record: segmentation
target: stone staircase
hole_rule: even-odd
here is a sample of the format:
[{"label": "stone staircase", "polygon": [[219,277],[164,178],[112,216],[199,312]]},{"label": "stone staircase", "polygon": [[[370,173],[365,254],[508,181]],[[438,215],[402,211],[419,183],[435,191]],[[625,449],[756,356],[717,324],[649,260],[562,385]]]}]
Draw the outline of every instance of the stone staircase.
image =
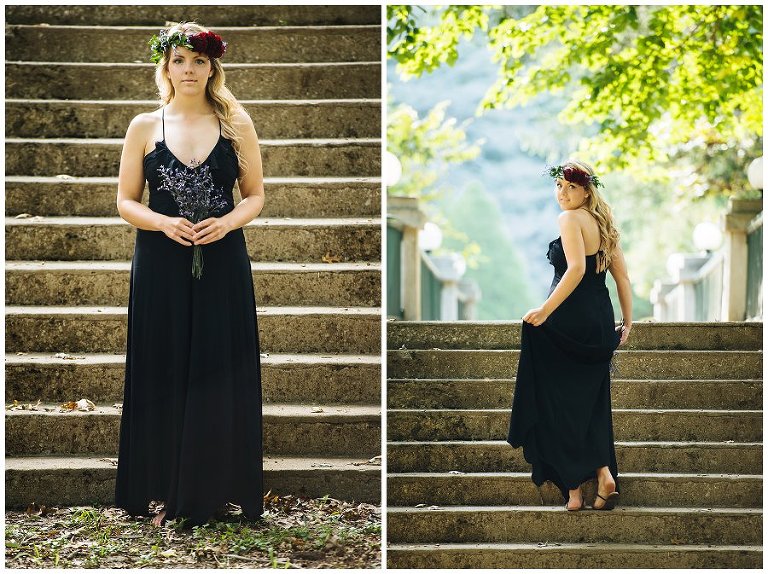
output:
[{"label": "stone staircase", "polygon": [[[762,566],[762,323],[635,323],[630,341],[617,355],[618,372],[612,378],[613,417],[621,485],[621,504],[613,511],[566,512],[557,489],[547,482],[539,492],[530,480],[530,468],[519,449],[511,449],[506,440],[520,341],[520,322],[392,322],[387,323],[387,480],[388,566],[395,568],[682,568],[703,567],[754,568]],[[589,505],[594,498],[595,482],[582,489]]]},{"label": "stone staircase", "polygon": [[[124,371],[130,262],[136,230],[117,215],[116,190],[121,140],[133,115],[156,108],[156,90],[146,40],[168,21],[195,19],[218,32],[231,44],[224,62],[228,85],[252,115],[261,142],[265,172],[266,204],[261,216],[244,228],[254,277],[261,340],[264,411],[265,488],[276,492],[380,503],[381,399],[380,278],[381,243],[380,142],[381,119],[380,6],[361,6],[11,6],[6,8],[6,405],[32,404],[32,408],[6,408],[6,506],[108,504],[113,500]],[[59,412],[59,404],[83,398],[93,401],[97,409],[87,412]]]}]

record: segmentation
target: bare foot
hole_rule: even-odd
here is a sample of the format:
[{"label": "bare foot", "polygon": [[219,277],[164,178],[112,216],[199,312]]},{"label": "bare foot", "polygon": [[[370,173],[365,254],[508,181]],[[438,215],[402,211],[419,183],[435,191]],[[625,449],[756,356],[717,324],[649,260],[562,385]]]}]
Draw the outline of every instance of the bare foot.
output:
[{"label": "bare foot", "polygon": [[597,492],[599,496],[595,498],[595,500],[592,506],[595,509],[599,509],[603,508],[609,495],[615,492],[616,484],[615,480],[607,466],[597,470],[598,487]]},{"label": "bare foot", "polygon": [[580,510],[583,505],[583,500],[580,488],[576,488],[578,489],[569,490],[569,499],[565,509],[572,511]]},{"label": "bare foot", "polygon": [[153,526],[160,527],[163,525],[164,519],[166,512],[165,510],[162,510],[152,519],[151,523]]}]

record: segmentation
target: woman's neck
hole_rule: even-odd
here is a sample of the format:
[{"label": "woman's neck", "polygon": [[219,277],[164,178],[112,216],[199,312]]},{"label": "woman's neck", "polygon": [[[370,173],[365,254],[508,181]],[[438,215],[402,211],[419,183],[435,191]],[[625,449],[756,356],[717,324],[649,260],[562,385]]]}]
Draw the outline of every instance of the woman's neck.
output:
[{"label": "woman's neck", "polygon": [[176,94],[172,100],[166,105],[166,109],[171,113],[187,117],[192,116],[199,116],[208,115],[214,112],[213,107],[208,101],[205,95],[192,97],[189,97]]}]

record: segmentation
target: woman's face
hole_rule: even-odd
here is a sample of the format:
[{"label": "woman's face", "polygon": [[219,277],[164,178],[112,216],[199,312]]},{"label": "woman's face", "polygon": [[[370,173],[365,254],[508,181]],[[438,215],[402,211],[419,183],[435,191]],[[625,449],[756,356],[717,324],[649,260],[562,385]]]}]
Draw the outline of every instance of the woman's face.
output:
[{"label": "woman's face", "polygon": [[562,210],[570,210],[577,209],[585,205],[589,195],[584,187],[576,183],[557,178],[555,182],[555,192],[556,198]]},{"label": "woman's face", "polygon": [[208,79],[213,73],[210,59],[206,55],[191,51],[183,47],[173,47],[168,66],[168,75],[176,92],[191,95],[200,91],[205,91]]}]

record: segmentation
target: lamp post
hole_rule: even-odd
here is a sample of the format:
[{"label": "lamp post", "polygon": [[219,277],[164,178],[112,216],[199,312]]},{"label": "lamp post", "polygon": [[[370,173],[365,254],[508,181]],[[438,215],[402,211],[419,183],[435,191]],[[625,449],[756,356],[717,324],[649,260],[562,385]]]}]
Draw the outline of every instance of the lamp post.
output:
[{"label": "lamp post", "polygon": [[426,222],[422,230],[419,231],[419,247],[425,251],[430,252],[439,248],[442,242],[443,234],[439,226],[432,222]]},{"label": "lamp post", "polygon": [[696,249],[702,252],[710,253],[718,249],[722,242],[722,233],[717,225],[711,222],[702,222],[695,226],[693,233],[693,241]]},{"label": "lamp post", "polygon": [[747,175],[749,183],[754,189],[762,191],[763,189],[763,156],[760,156],[752,161],[747,168]]},{"label": "lamp post", "polygon": [[392,187],[398,183],[402,175],[402,165],[398,158],[392,153],[388,151],[384,151],[383,165],[384,183],[387,188]]}]

